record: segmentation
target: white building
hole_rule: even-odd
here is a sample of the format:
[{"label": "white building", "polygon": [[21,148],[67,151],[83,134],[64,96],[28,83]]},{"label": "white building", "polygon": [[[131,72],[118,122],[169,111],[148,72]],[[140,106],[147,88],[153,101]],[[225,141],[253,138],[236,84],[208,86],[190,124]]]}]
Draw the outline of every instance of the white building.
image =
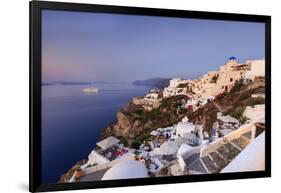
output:
[{"label": "white building", "polygon": [[106,163],[110,162],[110,160],[104,156],[98,153],[97,151],[93,150],[92,150],[88,157],[88,160],[87,165],[103,164]]},{"label": "white building", "polygon": [[129,160],[125,161],[123,161],[118,163],[111,168],[106,172],[102,178],[102,180],[108,180],[121,179],[140,178],[144,178],[149,177],[148,175],[148,171],[145,165],[139,161]]},{"label": "white building", "polygon": [[88,159],[87,165],[102,164],[110,162],[111,160],[109,159],[111,152],[108,152],[107,155],[102,155],[104,154],[100,153],[115,145],[119,145],[117,144],[121,141],[120,140],[116,138],[111,136],[95,144],[100,148],[99,150],[95,150],[95,149],[89,154]]},{"label": "white building", "polygon": [[[164,98],[173,96],[181,94],[187,94],[191,97],[192,96],[196,99],[201,99],[203,102],[209,96],[216,96],[221,93],[230,91],[235,84],[235,82],[241,80],[245,82],[245,83],[252,82],[255,78],[260,76],[264,76],[265,72],[265,60],[249,60],[244,63],[237,63],[236,57],[233,56],[229,58],[227,63],[221,66],[218,71],[210,71],[206,74],[201,77],[201,78],[193,80],[182,80],[179,78],[175,78],[170,81],[170,85],[164,89],[163,96]],[[179,85],[187,82],[189,86],[180,88]]]},{"label": "white building", "polygon": [[189,122],[179,122],[176,127],[176,135],[179,136],[184,137],[185,132],[186,133],[190,133],[195,131],[196,126],[193,124]]},{"label": "white building", "polygon": [[155,108],[158,108],[160,106],[162,98],[159,91],[157,90],[152,90],[143,97],[137,97],[133,98],[133,103],[137,105],[141,105],[144,109],[145,110],[150,111]]},{"label": "white building", "polygon": [[148,101],[154,103],[155,101],[156,103],[159,96],[159,94],[157,93],[147,93],[149,94],[145,95],[144,99]]},{"label": "white building", "polygon": [[114,145],[117,145],[120,141],[120,140],[114,137],[111,136],[95,144],[105,150]]},{"label": "white building", "polygon": [[228,61],[225,65],[221,65],[218,71],[211,71],[204,75],[200,78],[194,81],[194,85],[192,89],[194,93],[194,97],[197,99],[205,99],[209,96],[215,96],[219,94],[230,90],[234,86],[236,81],[245,80],[245,82],[249,82],[253,81],[255,77],[260,76],[264,76],[265,72],[265,60],[250,60],[240,64],[237,61],[235,57],[230,57]]},{"label": "white building", "polygon": [[179,85],[182,80],[179,78],[173,78],[175,79],[171,79],[170,82],[169,86],[165,88],[164,87],[163,96],[164,98],[176,95],[177,91],[177,86]]},{"label": "white building", "polygon": [[245,73],[245,79],[246,81],[250,81],[251,82],[256,77],[260,76],[264,76],[265,74],[265,61],[263,60],[254,60],[250,61],[252,60],[246,62],[249,66],[249,71],[248,69]]},{"label": "white building", "polygon": [[169,87],[175,88],[180,84],[182,80],[179,78],[175,78],[170,80],[170,84]]}]

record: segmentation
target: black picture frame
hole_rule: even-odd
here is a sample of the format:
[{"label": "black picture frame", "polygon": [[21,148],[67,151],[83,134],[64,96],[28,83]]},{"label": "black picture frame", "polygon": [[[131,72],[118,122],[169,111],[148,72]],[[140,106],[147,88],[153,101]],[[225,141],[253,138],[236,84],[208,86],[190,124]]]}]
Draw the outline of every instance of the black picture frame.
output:
[{"label": "black picture frame", "polygon": [[[30,192],[54,191],[99,188],[133,186],[159,184],[165,184],[189,182],[195,182],[221,180],[226,180],[267,177],[271,177],[271,17],[263,15],[255,15],[211,12],[193,11],[162,9],[116,6],[98,5],[74,3],[70,3],[38,1],[31,1],[30,4],[30,102],[30,144],[29,187]],[[260,22],[265,24],[265,41],[266,81],[265,100],[266,104],[265,121],[267,129],[265,141],[266,150],[265,171],[242,172],[232,173],[225,173],[202,175],[195,175],[171,177],[151,178],[118,180],[87,182],[64,183],[50,184],[42,184],[40,179],[41,177],[41,151],[40,147],[41,143],[41,9],[56,10],[64,10],[84,12],[93,12],[110,13],[123,14],[142,15],[185,18],[212,19],[234,21],[239,21]]]}]

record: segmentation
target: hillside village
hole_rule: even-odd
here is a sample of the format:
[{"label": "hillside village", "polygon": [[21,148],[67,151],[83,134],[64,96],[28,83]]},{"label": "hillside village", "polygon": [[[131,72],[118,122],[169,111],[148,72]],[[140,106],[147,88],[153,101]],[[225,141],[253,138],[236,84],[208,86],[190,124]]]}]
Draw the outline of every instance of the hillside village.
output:
[{"label": "hillside village", "polygon": [[170,176],[203,174],[248,171],[264,170],[265,150],[264,144],[265,136],[265,60],[250,60],[240,64],[235,57],[230,57],[227,63],[223,65],[216,71],[211,71],[200,78],[193,80],[185,80],[178,78],[171,79],[169,86],[162,90],[154,89],[142,97],[136,97],[117,113],[117,122],[104,129],[102,139],[90,153],[87,160],[80,161],[61,177],[60,182],[94,181],[102,180]]}]

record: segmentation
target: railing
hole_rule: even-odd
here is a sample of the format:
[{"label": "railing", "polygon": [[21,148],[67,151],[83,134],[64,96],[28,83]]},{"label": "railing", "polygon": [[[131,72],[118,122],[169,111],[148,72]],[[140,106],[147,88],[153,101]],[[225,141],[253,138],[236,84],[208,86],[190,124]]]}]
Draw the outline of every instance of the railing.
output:
[{"label": "railing", "polygon": [[254,121],[253,121],[250,123],[243,125],[239,128],[236,130],[235,130],[227,135],[218,139],[219,140],[213,141],[213,142],[209,144],[204,147],[202,147],[201,152],[201,157],[205,156],[211,152],[215,150],[223,144],[226,142],[224,141],[230,141],[234,139],[238,138],[243,134],[247,132],[251,131],[251,141],[255,138],[256,130],[256,128],[255,123],[261,121],[259,120],[263,120],[263,118],[261,118]]}]

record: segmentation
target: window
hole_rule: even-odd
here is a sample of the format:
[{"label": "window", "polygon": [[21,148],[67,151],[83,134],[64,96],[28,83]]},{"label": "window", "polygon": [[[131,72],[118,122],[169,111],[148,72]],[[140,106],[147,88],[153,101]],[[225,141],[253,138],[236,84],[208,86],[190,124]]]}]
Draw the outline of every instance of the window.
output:
[{"label": "window", "polygon": [[230,82],[234,81],[233,80],[233,78],[230,78]]}]

